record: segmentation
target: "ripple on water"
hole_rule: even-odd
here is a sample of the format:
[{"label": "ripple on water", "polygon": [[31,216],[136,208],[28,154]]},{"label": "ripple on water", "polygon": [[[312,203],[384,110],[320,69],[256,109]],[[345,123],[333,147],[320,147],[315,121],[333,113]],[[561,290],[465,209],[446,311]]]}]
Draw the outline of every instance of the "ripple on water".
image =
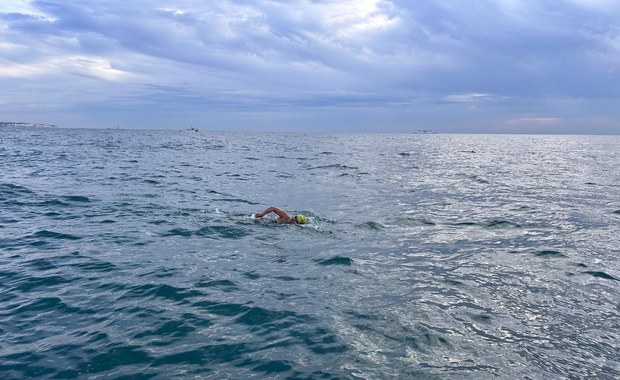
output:
[{"label": "ripple on water", "polygon": [[34,258],[36,259],[29,260],[24,263],[28,265],[39,271],[47,271],[58,268],[58,266],[53,262],[49,259],[45,258]]},{"label": "ripple on water", "polygon": [[99,354],[95,356],[90,360],[79,365],[77,371],[72,371],[77,374],[86,373],[99,373],[106,372],[124,366],[141,365],[145,365],[153,362],[153,359],[147,351],[135,345],[127,345],[113,344],[109,347],[105,348],[105,352]]},{"label": "ripple on water", "polygon": [[492,220],[481,224],[483,227],[488,228],[519,228],[523,227],[520,224],[505,220]]},{"label": "ripple on water", "polygon": [[186,237],[197,236],[214,239],[238,239],[249,235],[251,233],[246,229],[225,225],[217,225],[213,226],[206,226],[195,230],[191,230],[183,228],[176,228],[169,230],[161,235],[165,237],[172,236]]},{"label": "ripple on water", "polygon": [[195,290],[176,287],[170,285],[164,284],[157,285],[153,284],[148,284],[144,285],[138,285],[130,287],[125,291],[123,295],[118,298],[118,300],[133,299],[144,299],[161,298],[176,301],[183,301],[186,299],[196,297],[202,295],[202,292]]},{"label": "ripple on water", "polygon": [[54,286],[61,285],[66,285],[76,280],[64,276],[56,275],[50,275],[48,276],[31,276],[22,278],[18,285],[12,290],[14,290],[26,293],[32,291],[36,289],[38,290],[49,291],[49,288]]},{"label": "ripple on water", "polygon": [[190,333],[196,331],[196,328],[181,320],[165,320],[154,328],[149,328],[133,335],[134,340],[149,337],[155,337],[160,341],[159,345],[168,345],[173,343],[165,337],[175,338],[187,336]]},{"label": "ripple on water", "polygon": [[152,364],[155,367],[159,367],[174,364],[184,364],[200,366],[206,366],[205,371],[210,372],[214,371],[211,367],[219,363],[234,362],[239,362],[250,353],[253,351],[246,343],[223,343],[204,345],[198,348],[171,354],[163,355],[154,360]]},{"label": "ripple on water", "polygon": [[87,262],[83,262],[71,264],[70,265],[82,271],[87,272],[92,272],[98,274],[102,274],[115,271],[119,268],[117,266],[111,263],[94,259],[92,259]]},{"label": "ripple on water", "polygon": [[[32,317],[36,317],[38,313],[47,312],[57,312],[62,314],[65,313],[71,314],[72,313],[90,313],[93,311],[84,310],[77,307],[70,306],[65,303],[58,297],[45,297],[41,298],[37,298],[31,301],[21,305],[14,310],[15,315],[26,314]],[[29,318],[22,315],[21,318]]]},{"label": "ripple on water", "polygon": [[200,280],[195,286],[199,288],[216,288],[221,291],[228,292],[236,291],[240,290],[236,283],[230,280]]}]

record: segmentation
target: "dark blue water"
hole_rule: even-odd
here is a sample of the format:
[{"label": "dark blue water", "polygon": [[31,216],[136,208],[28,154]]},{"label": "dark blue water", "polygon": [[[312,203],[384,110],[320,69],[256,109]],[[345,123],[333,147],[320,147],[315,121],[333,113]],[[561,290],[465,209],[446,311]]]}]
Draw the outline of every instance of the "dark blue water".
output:
[{"label": "dark blue water", "polygon": [[[273,134],[4,128],[0,130],[0,378],[157,378],[401,379],[580,378],[614,379],[620,377],[620,136],[370,135]],[[248,217],[272,204],[311,217],[306,226],[280,225]]]}]

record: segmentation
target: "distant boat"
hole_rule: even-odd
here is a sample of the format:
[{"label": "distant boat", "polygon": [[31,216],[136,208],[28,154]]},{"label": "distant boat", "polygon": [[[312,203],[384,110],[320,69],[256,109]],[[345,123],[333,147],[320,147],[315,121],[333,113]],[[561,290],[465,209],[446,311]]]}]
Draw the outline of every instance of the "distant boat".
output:
[{"label": "distant boat", "polygon": [[417,134],[436,134],[436,132],[432,130],[428,129],[421,129],[414,132],[412,133]]},{"label": "distant boat", "polygon": [[199,129],[198,129],[194,127],[191,127],[187,129],[187,131],[194,132],[199,132]]}]

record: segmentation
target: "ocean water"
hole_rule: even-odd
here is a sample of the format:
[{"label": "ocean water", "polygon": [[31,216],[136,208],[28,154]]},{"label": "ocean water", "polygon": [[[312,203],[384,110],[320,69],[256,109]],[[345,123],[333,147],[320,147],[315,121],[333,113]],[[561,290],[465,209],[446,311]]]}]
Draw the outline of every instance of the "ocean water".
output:
[{"label": "ocean water", "polygon": [[[205,378],[212,379],[508,379],[620,378],[620,136],[528,136],[482,135],[217,133],[172,131],[35,129],[1,128],[0,133],[0,379],[44,378],[135,379]],[[299,226],[251,220],[250,215],[273,204],[310,216],[310,224]]]}]

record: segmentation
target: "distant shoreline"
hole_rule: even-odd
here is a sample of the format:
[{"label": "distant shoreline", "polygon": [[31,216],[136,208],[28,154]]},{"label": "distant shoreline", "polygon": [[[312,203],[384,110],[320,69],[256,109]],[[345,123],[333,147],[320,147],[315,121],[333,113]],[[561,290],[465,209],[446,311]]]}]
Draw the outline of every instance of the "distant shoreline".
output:
[{"label": "distant shoreline", "polygon": [[203,129],[205,130],[194,127],[184,128],[171,127],[167,128],[145,128],[135,127],[135,128],[113,125],[106,127],[74,127],[60,126],[53,124],[21,122],[12,122],[0,121],[0,130],[2,127],[11,128],[34,128],[84,130],[113,130],[117,131],[121,130],[146,131],[172,131],[212,133],[255,133],[316,134],[378,134],[431,135],[493,135],[518,136],[522,135],[535,136],[620,136],[620,133],[598,133],[594,132],[586,133],[567,132],[553,133],[546,131],[537,132],[533,131],[486,131],[482,130],[478,131],[438,131],[430,129],[426,129],[389,131],[358,131],[354,132],[340,131],[331,132],[327,131],[271,130],[255,130]]},{"label": "distant shoreline", "polygon": [[42,128],[40,127],[49,128],[55,128],[58,126],[51,124],[36,123],[20,122],[0,122],[0,127],[17,127],[38,128]]}]

